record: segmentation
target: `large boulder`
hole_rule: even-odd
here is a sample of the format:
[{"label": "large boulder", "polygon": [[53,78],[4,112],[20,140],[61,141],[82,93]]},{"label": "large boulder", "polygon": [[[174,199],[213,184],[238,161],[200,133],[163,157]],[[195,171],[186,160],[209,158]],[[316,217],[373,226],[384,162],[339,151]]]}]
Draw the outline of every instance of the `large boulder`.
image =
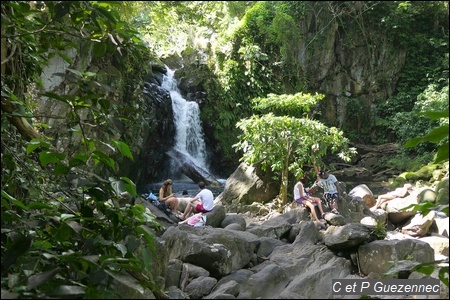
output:
[{"label": "large boulder", "polygon": [[371,238],[371,228],[360,223],[352,223],[342,226],[330,226],[324,235],[324,242],[327,247],[333,250],[353,250],[363,244],[367,243]]},{"label": "large boulder", "polygon": [[220,228],[198,227],[196,228],[183,224],[169,228],[161,237],[167,247],[169,255],[169,259],[177,259],[200,266],[209,271],[212,277],[219,278],[244,267],[250,262],[259,243],[259,238],[253,234],[246,232],[226,230]]},{"label": "large boulder", "polygon": [[418,197],[419,191],[416,191],[403,198],[396,198],[382,204],[380,208],[384,208],[387,212],[389,221],[396,225],[400,224],[407,221],[410,218],[415,215],[415,212],[411,206],[419,203]]},{"label": "large boulder", "polygon": [[278,195],[279,187],[277,183],[270,179],[269,172],[262,172],[259,165],[249,165],[245,163],[241,163],[235,171],[227,180],[223,192],[217,196],[215,202],[228,205],[230,210],[231,210],[233,206],[237,207],[241,207],[244,205],[251,205],[253,202],[266,203],[274,199]]},{"label": "large boulder", "polygon": [[379,240],[366,244],[360,246],[357,252],[357,257],[354,263],[359,266],[362,273],[367,275],[371,273],[374,273],[381,276],[393,266],[395,261],[411,260],[420,263],[429,263],[434,261],[435,254],[433,248],[428,243],[414,239],[404,239],[402,240]]},{"label": "large boulder", "polygon": [[434,211],[432,211],[426,215],[418,214],[417,214],[412,218],[402,227],[401,232],[408,235],[415,237],[421,237],[425,236],[428,232],[435,219],[437,213]]},{"label": "large boulder", "polygon": [[449,203],[449,178],[447,177],[438,183],[435,190],[437,195],[436,202],[439,205],[448,205]]},{"label": "large boulder", "polygon": [[356,197],[359,197],[363,199],[368,207],[370,208],[374,206],[376,202],[376,200],[372,192],[368,186],[364,184],[361,184],[356,186],[347,194],[350,198],[350,200]]}]

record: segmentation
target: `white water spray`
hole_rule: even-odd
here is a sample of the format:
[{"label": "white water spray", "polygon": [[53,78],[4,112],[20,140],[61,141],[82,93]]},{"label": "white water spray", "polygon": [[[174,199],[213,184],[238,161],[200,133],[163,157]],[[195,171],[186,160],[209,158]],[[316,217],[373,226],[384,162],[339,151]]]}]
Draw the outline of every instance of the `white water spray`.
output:
[{"label": "white water spray", "polygon": [[193,101],[188,101],[181,96],[174,77],[174,71],[167,68],[167,73],[163,78],[162,87],[170,92],[170,94],[172,101],[172,106],[174,114],[174,123],[176,128],[175,139],[175,149],[189,156],[195,164],[202,168],[207,170],[208,168],[206,161],[206,149],[203,131],[200,118],[200,112],[198,104]]}]

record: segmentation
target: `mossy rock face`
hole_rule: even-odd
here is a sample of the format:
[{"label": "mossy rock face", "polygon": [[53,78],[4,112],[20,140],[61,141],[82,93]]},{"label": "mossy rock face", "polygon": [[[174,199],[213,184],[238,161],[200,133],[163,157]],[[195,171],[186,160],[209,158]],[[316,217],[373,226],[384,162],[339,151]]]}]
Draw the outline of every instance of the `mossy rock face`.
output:
[{"label": "mossy rock face", "polygon": [[390,183],[389,188],[395,188],[401,186],[403,186],[407,181],[407,180],[405,176],[406,173],[404,173],[395,178],[391,178],[389,181]]},{"label": "mossy rock face", "polygon": [[448,205],[449,203],[449,178],[445,178],[444,180],[440,181],[437,185],[435,190],[437,195],[436,199],[436,203],[439,205]]},{"label": "mossy rock face", "polygon": [[432,178],[433,176],[433,170],[434,172],[437,168],[438,170],[439,165],[435,164],[430,164],[432,165],[428,165],[424,166],[417,171],[416,174],[418,178],[418,179],[422,179],[426,180]]},{"label": "mossy rock face", "polygon": [[447,189],[441,189],[438,194],[436,198],[436,204],[441,205],[448,205],[449,203],[449,190]]},{"label": "mossy rock face", "polygon": [[436,193],[440,193],[438,192],[442,189],[444,189],[448,190],[449,188],[449,179],[448,177],[444,179],[439,182],[436,186]]},{"label": "mossy rock face", "polygon": [[402,174],[404,174],[404,177],[406,181],[410,181],[419,179],[419,177],[416,173],[412,172],[407,172]]}]

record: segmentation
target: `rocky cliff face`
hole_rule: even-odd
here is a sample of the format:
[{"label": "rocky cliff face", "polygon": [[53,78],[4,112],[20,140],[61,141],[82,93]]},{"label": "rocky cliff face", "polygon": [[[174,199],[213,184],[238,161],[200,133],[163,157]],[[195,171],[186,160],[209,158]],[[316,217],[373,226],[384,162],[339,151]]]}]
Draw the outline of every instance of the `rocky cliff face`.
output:
[{"label": "rocky cliff face", "polygon": [[344,126],[361,128],[363,122],[367,122],[371,114],[371,110],[376,101],[383,101],[394,94],[399,75],[405,63],[406,51],[396,47],[393,43],[389,43],[386,36],[374,31],[355,21],[348,28],[343,28],[338,22],[337,18],[330,12],[323,11],[317,18],[313,13],[302,23],[303,35],[308,38],[299,41],[299,55],[298,59],[304,67],[307,78],[314,90],[326,95],[321,112],[326,122],[342,128]]},{"label": "rocky cliff face", "polygon": [[[39,97],[36,91],[32,98],[36,99],[39,121],[47,126],[43,131],[48,136],[54,138],[54,143],[60,149],[71,149],[72,154],[83,149],[82,141],[83,135],[92,139],[98,149],[105,152],[116,160],[122,176],[127,176],[137,184],[145,184],[151,182],[155,178],[165,176],[160,172],[168,168],[165,153],[173,144],[174,132],[173,116],[170,94],[165,90],[161,88],[162,77],[166,71],[162,63],[154,61],[144,61],[132,72],[126,69],[123,61],[118,61],[110,57],[95,58],[91,49],[83,49],[82,53],[74,51],[66,54],[74,61],[71,65],[57,56],[53,57],[45,68],[42,77],[44,87],[42,92],[52,92],[61,96],[61,99],[67,99],[67,102],[55,100],[49,97]],[[115,154],[110,147],[102,147],[101,142],[110,141],[114,139],[123,141],[128,144],[133,155],[133,161]],[[97,85],[98,89],[90,89],[91,93],[98,91],[97,95],[88,95],[83,88],[82,74],[90,73],[92,77],[87,83]],[[77,97],[93,105],[84,107],[76,107],[68,104]],[[102,101],[108,105],[108,116],[101,114]]]}]

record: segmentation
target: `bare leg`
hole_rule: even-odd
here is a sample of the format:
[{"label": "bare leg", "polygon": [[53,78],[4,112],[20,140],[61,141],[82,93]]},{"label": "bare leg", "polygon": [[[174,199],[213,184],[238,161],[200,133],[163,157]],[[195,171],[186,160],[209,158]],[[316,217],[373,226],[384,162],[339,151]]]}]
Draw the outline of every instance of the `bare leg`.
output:
[{"label": "bare leg", "polygon": [[192,202],[194,203],[189,202],[186,207],[186,208],[182,217],[183,220],[189,217],[194,210],[195,212],[195,208],[199,202],[197,201]]},{"label": "bare leg", "polygon": [[179,202],[178,198],[174,197],[171,197],[165,201],[172,209],[172,211],[175,215],[177,211],[177,209]]},{"label": "bare leg", "polygon": [[182,216],[182,219],[184,220],[188,219],[186,218],[189,217],[193,209],[192,205],[189,203],[186,208]]},{"label": "bare leg", "polygon": [[321,203],[320,198],[318,202],[317,202],[319,210],[321,214],[321,217],[324,213],[322,205],[322,201]]},{"label": "bare leg", "polygon": [[[315,209],[315,206],[309,201],[304,201],[305,205],[310,208],[311,213],[313,217],[317,222],[321,223],[317,216]],[[320,208],[319,208],[320,210],[322,209]]]},{"label": "bare leg", "polygon": [[384,203],[395,198],[395,196],[389,195],[380,195],[377,199],[376,206],[375,204],[375,209],[377,209]]}]

